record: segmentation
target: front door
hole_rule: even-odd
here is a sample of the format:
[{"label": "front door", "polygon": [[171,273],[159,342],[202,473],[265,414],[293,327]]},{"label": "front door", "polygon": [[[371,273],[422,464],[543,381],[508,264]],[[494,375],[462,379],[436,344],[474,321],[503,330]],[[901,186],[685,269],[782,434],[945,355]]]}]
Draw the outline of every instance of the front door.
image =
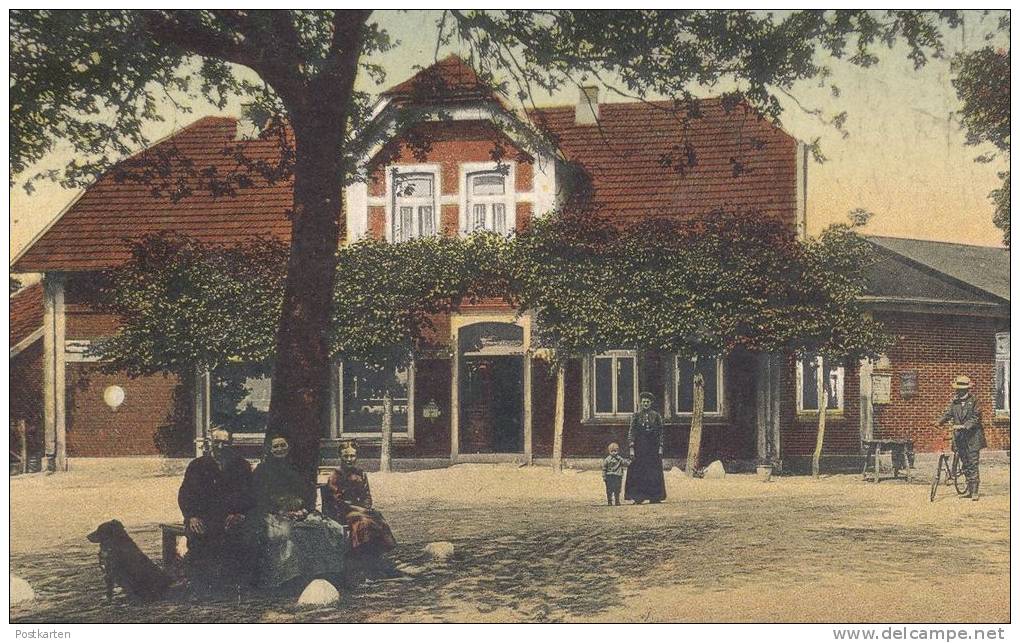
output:
[{"label": "front door", "polygon": [[517,324],[501,322],[480,322],[462,327],[458,334],[458,452],[462,454],[523,454],[525,449],[524,414],[524,363],[523,328]]},{"label": "front door", "polygon": [[519,356],[463,357],[460,379],[460,453],[467,454],[490,453],[523,453],[524,447],[523,412],[523,358]]}]

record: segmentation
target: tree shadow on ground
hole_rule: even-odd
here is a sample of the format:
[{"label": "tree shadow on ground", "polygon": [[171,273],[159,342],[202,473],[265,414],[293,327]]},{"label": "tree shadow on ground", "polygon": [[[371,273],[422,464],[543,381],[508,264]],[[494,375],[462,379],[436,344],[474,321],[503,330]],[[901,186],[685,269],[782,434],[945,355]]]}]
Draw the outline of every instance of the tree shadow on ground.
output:
[{"label": "tree shadow on ground", "polygon": [[[830,504],[803,502],[759,515],[749,524],[747,502],[715,503],[702,512],[695,506],[683,514],[623,512],[612,515],[588,513],[587,508],[547,506],[542,511],[513,519],[491,508],[436,511],[426,525],[418,516],[418,538],[398,534],[403,543],[394,553],[395,561],[424,567],[422,574],[396,581],[370,582],[346,592],[339,607],[300,610],[292,598],[260,596],[227,596],[199,603],[171,599],[154,605],[133,605],[120,595],[112,603],[105,600],[94,545],[70,542],[58,553],[11,556],[12,569],[31,583],[40,599],[29,607],[12,609],[12,622],[127,622],[140,623],[285,621],[314,622],[501,620],[537,622],[587,620],[626,603],[627,593],[637,587],[690,586],[702,591],[717,591],[777,578],[792,584],[814,580],[821,574],[862,581],[873,579],[875,561],[881,561],[881,574],[919,581],[978,569],[1007,574],[1008,564],[989,563],[984,550],[988,543],[962,542],[931,527],[848,527],[837,523],[843,514]],[[428,534],[454,533],[455,556],[445,564],[429,563],[421,552]],[[158,527],[154,524],[133,531],[133,535],[149,556],[157,557]],[[414,512],[394,511],[394,524],[415,525]],[[442,524],[456,513],[461,525],[448,531]]]}]

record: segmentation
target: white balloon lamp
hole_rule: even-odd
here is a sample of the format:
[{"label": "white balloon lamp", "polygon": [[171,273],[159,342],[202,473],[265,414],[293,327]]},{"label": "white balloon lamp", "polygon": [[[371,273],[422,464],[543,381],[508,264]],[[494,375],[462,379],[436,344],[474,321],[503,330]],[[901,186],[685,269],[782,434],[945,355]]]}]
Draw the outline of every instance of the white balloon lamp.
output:
[{"label": "white balloon lamp", "polygon": [[114,385],[106,387],[103,393],[103,400],[112,411],[116,411],[122,404],[125,398],[125,391],[121,386]]}]

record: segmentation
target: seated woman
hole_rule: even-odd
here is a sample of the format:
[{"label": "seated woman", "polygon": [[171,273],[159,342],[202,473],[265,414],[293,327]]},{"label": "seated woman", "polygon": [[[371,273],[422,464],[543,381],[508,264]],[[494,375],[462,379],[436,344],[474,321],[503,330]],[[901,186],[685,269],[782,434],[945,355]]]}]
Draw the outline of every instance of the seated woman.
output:
[{"label": "seated woman", "polygon": [[303,505],[307,486],[287,460],[289,445],[284,437],[274,437],[270,444],[270,454],[256,467],[253,477],[256,504],[253,525],[256,530],[255,537],[260,556],[259,585],[265,588],[278,587],[294,580],[306,581],[316,578],[336,579],[343,576],[346,542],[342,526],[336,522],[311,511]]},{"label": "seated woman", "polygon": [[341,466],[333,471],[329,480],[327,498],[323,508],[325,514],[348,525],[350,532],[351,559],[357,564],[381,572],[385,575],[395,575],[395,569],[381,557],[396,546],[396,541],[382,514],[372,507],[373,502],[366,473],[356,466],[357,452],[355,442],[346,442],[341,449]]}]

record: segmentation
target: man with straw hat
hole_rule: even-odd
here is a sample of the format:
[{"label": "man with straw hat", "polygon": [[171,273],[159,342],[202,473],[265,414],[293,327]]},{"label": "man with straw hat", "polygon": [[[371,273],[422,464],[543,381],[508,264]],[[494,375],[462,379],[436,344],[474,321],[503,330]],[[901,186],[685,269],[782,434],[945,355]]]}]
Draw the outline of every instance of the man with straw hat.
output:
[{"label": "man with straw hat", "polygon": [[979,465],[980,449],[987,446],[981,422],[981,416],[976,399],[971,393],[972,382],[968,376],[960,375],[953,380],[952,385],[955,393],[949,407],[937,424],[939,426],[949,422],[954,430],[953,441],[954,449],[959,456],[967,483],[967,491],[963,497],[977,501],[979,497]]}]

